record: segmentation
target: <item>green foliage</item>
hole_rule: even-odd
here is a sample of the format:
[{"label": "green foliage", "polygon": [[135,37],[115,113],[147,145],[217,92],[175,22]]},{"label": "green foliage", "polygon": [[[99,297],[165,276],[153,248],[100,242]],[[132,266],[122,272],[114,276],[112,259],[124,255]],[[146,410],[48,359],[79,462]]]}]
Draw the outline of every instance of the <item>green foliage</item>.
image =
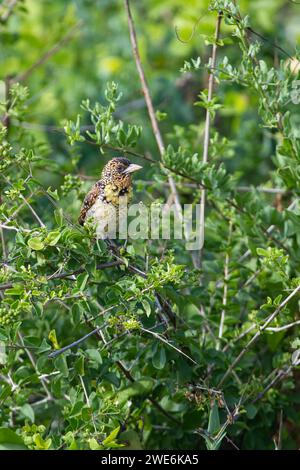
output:
[{"label": "green foliage", "polygon": [[[4,22],[1,9],[1,51],[0,206],[1,265],[0,270],[0,449],[37,449],[95,450],[124,448],[207,449],[231,448],[232,443],[243,449],[273,449],[277,439],[281,409],[283,416],[282,448],[299,448],[299,290],[300,222],[299,201],[300,115],[294,83],[299,77],[299,39],[295,33],[300,11],[296,4],[285,5],[286,15],[281,14],[282,1],[263,3],[262,9],[250,1],[238,2],[219,0],[211,2],[143,1],[134,4],[135,23],[144,25],[138,32],[141,55],[166,148],[160,160],[144,106],[120,1],[73,2],[36,2],[25,0]],[[201,268],[196,270],[184,240],[129,240],[117,259],[104,242],[94,240],[93,226],[79,227],[77,220],[83,198],[109,158],[122,154],[145,165],[139,180],[135,180],[134,202],[163,204],[169,195],[168,176],[173,175],[182,204],[199,204],[202,188],[206,188],[205,237]],[[84,23],[43,62],[38,61],[48,47],[58,42],[79,20]],[[202,163],[203,139],[207,112],[211,120],[208,163]],[[206,59],[213,43],[217,45],[217,63],[214,70]],[[222,12],[221,37],[216,41],[213,35],[217,12]],[[215,86],[213,99],[208,99],[207,73],[214,72]],[[199,7],[204,10],[199,39],[197,24]],[[177,36],[170,27],[170,17],[177,28]]]}]

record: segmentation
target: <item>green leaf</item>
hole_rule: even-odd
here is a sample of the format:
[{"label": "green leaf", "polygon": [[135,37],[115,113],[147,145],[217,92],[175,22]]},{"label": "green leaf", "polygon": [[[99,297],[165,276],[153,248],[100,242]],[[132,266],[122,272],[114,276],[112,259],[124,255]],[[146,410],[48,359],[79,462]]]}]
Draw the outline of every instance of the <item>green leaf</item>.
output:
[{"label": "green leaf", "polygon": [[216,402],[215,400],[211,408],[209,416],[208,433],[211,435],[213,435],[217,433],[220,429],[220,423],[218,406]]},{"label": "green leaf", "polygon": [[148,318],[151,314],[151,307],[148,301],[144,299],[143,298],[142,303],[143,307]]},{"label": "green leaf", "polygon": [[114,441],[118,434],[120,430],[120,426],[116,427],[118,428],[115,428],[103,442],[103,445],[107,446],[107,445],[113,441]]},{"label": "green leaf", "polygon": [[21,437],[15,433],[15,432],[8,428],[0,428],[0,450],[27,450],[27,448],[24,443]]},{"label": "green leaf", "polygon": [[267,257],[268,255],[268,251],[262,248],[258,247],[256,250],[257,254],[260,256]]},{"label": "green leaf", "polygon": [[79,375],[83,376],[85,372],[84,369],[84,356],[82,355],[80,355],[78,359],[75,362],[74,366],[76,371],[77,371]]},{"label": "green leaf", "polygon": [[87,348],[86,353],[91,361],[93,361],[100,365],[102,364],[102,359],[100,354],[98,350],[96,349],[88,349]]},{"label": "green leaf", "polygon": [[57,190],[57,189],[53,191],[53,189],[52,191],[50,186],[47,190],[47,192],[51,197],[57,201],[59,201],[59,196]]},{"label": "green leaf", "polygon": [[66,359],[64,355],[60,355],[62,356],[57,357],[54,362],[55,367],[61,372],[64,377],[68,377],[69,373],[69,371]]},{"label": "green leaf", "polygon": [[85,288],[89,277],[89,275],[88,273],[84,273],[80,275],[79,275],[77,279],[77,285],[80,291],[84,291]]},{"label": "green leaf", "polygon": [[61,237],[61,232],[57,231],[51,231],[53,232],[49,232],[45,240],[46,245],[55,246]]},{"label": "green leaf", "polygon": [[166,355],[165,350],[163,347],[159,347],[156,352],[152,359],[152,363],[155,368],[160,370],[164,368],[166,363]]},{"label": "green leaf", "polygon": [[103,446],[102,446],[97,442],[95,438],[92,438],[88,440],[88,443],[91,450],[99,450],[103,449]]},{"label": "green leaf", "polygon": [[249,419],[253,419],[256,415],[258,411],[257,407],[250,403],[251,404],[246,405],[245,407],[247,414],[247,415]]},{"label": "green leaf", "polygon": [[20,412],[27,418],[29,418],[32,423],[35,421],[35,416],[33,408],[28,404],[24,404],[20,409]]},{"label": "green leaf", "polygon": [[149,378],[145,378],[140,380],[133,383],[133,384],[122,390],[117,394],[118,400],[120,403],[124,403],[126,401],[130,398],[136,396],[141,396],[149,394],[154,386],[154,382],[153,379]]},{"label": "green leaf", "polygon": [[50,438],[49,438],[46,440],[44,440],[40,434],[36,434],[33,438],[35,444],[38,450],[48,450],[50,447],[52,443],[52,439]]},{"label": "green leaf", "polygon": [[58,343],[55,329],[54,329],[50,331],[48,337],[52,344],[55,350],[60,349],[60,347]]},{"label": "green leaf", "polygon": [[29,247],[33,250],[38,251],[43,250],[45,245],[44,244],[41,238],[42,237],[34,237],[30,239],[29,239],[27,243]]}]

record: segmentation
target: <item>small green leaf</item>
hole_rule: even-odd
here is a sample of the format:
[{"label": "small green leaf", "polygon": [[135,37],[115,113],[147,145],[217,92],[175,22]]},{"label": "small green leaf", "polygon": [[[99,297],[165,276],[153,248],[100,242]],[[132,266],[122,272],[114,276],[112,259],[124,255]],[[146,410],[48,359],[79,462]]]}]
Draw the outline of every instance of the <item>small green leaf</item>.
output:
[{"label": "small green leaf", "polygon": [[41,238],[42,237],[34,237],[30,239],[29,239],[27,243],[29,247],[33,250],[38,251],[43,250],[45,245],[44,244]]},{"label": "small green leaf", "polygon": [[69,371],[67,363],[65,356],[61,355],[55,359],[54,364],[56,368],[57,369],[61,372],[64,377],[68,377],[69,373]]},{"label": "small green leaf", "polygon": [[96,363],[101,365],[102,363],[102,359],[100,354],[98,350],[94,349],[87,349],[86,352],[90,360],[96,362]]},{"label": "small green leaf", "polygon": [[84,371],[84,356],[80,355],[76,361],[75,362],[74,366],[76,371],[77,371],[79,375],[83,376],[85,372]]},{"label": "small green leaf", "polygon": [[107,446],[110,443],[115,440],[120,430],[120,426],[116,427],[118,428],[115,428],[103,442],[103,445]]},{"label": "small green leaf", "polygon": [[35,434],[33,437],[34,442],[38,450],[48,450],[50,447],[52,443],[52,442],[51,438],[50,438],[46,440],[43,439],[40,434]]},{"label": "small green leaf", "polygon": [[20,412],[27,418],[29,418],[32,423],[34,422],[35,418],[34,411],[32,407],[28,404],[25,404],[20,408]]},{"label": "small green leaf", "polygon": [[77,279],[77,285],[81,292],[82,291],[85,289],[89,276],[89,274],[88,273],[84,273],[80,275],[79,275]]},{"label": "small green leaf", "polygon": [[262,248],[258,247],[256,250],[256,251],[259,256],[263,256],[264,257],[268,256],[268,251]]},{"label": "small green leaf", "polygon": [[54,329],[50,331],[48,337],[52,344],[54,348],[55,349],[59,349],[60,347],[58,343],[55,329]]},{"label": "small green leaf", "polygon": [[45,243],[51,246],[55,246],[61,237],[61,232],[57,231],[51,231],[53,232],[49,232],[45,240]]},{"label": "small green leaf", "polygon": [[90,438],[92,439],[89,439],[88,443],[91,450],[100,450],[104,448],[97,442],[95,438]]},{"label": "small green leaf", "polygon": [[245,407],[247,414],[247,415],[249,419],[253,419],[256,415],[258,410],[256,406],[255,406],[250,403],[251,404],[246,405]]},{"label": "small green leaf", "polygon": [[26,450],[27,448],[24,443],[21,437],[15,433],[15,432],[8,428],[0,428],[0,450]]},{"label": "small green leaf", "polygon": [[166,363],[166,355],[165,350],[163,347],[159,347],[152,359],[152,363],[155,368],[160,370],[163,369]]},{"label": "small green leaf", "polygon": [[214,435],[215,434],[219,431],[220,427],[220,423],[218,406],[216,402],[214,402],[211,408],[209,417],[208,432],[210,435]]},{"label": "small green leaf", "polygon": [[47,193],[54,199],[58,201],[59,199],[58,193],[57,190],[51,190],[50,186],[47,190]]},{"label": "small green leaf", "polygon": [[142,303],[143,307],[148,318],[151,314],[151,307],[148,301],[144,299],[143,298]]}]

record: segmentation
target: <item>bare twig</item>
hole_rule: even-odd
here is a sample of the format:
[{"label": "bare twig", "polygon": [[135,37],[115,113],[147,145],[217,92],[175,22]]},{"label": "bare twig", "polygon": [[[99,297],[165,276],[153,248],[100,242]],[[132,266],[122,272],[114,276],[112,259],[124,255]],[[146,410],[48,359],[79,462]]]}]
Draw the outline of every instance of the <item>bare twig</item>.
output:
[{"label": "bare twig", "polygon": [[40,226],[43,228],[47,227],[45,225],[36,212],[31,205],[23,195],[21,194],[20,196],[21,198],[27,206]]},{"label": "bare twig", "polygon": [[[222,302],[223,306],[221,313],[219,328],[218,340],[217,345],[217,350],[221,349],[220,348],[221,341],[223,336],[223,331],[225,319],[226,310],[227,302],[228,287],[229,271],[229,254],[228,249],[225,256],[224,275],[223,297],[223,298]],[[230,245],[232,229],[232,222],[230,222],[229,227],[228,245]]]},{"label": "bare twig", "polygon": [[[130,35],[130,39],[133,53],[142,88],[146,103],[149,116],[154,134],[161,157],[163,157],[165,151],[165,147],[158,124],[156,117],[155,112],[147,82],[141,60],[139,52],[136,33],[133,18],[131,13],[130,4],[129,0],[124,0],[125,9],[126,11]],[[178,194],[176,186],[174,180],[172,176],[168,175],[168,180],[171,191],[174,197],[174,201],[176,206],[179,218],[182,212]]]},{"label": "bare twig", "polygon": [[64,347],[59,349],[52,352],[47,356],[50,358],[54,358],[60,355],[68,350],[77,346],[83,342],[91,336],[96,334],[97,333],[106,326],[107,326],[107,322],[101,326],[99,326],[95,328],[91,331],[77,340],[69,344]]},{"label": "bare twig", "polygon": [[276,317],[292,298],[299,293],[300,289],[300,284],[287,296],[267,319],[247,344],[236,358],[230,365],[217,386],[219,389],[231,373],[237,364],[238,364],[245,354],[261,335],[263,332]]},{"label": "bare twig", "polygon": [[[200,216],[200,242],[202,246],[198,254],[198,265],[201,267],[203,246],[205,238],[205,230],[204,226],[205,222],[205,205],[206,193],[204,188],[201,191],[200,205],[201,209]],[[202,162],[207,164],[208,158],[210,136],[210,132],[211,120],[210,111],[207,107],[206,111],[206,115],[204,135],[203,151]],[[214,42],[212,49],[212,54],[210,59],[209,64],[212,68],[215,68],[216,62],[217,47],[220,33],[220,29],[222,17],[222,12],[219,12],[218,14],[215,31]],[[208,81],[208,95],[207,99],[208,103],[212,101],[214,82],[214,73],[210,71]]]},{"label": "bare twig", "polygon": [[189,360],[194,364],[197,365],[197,362],[193,360],[193,359],[178,348],[171,343],[166,340],[163,336],[157,333],[145,328],[141,328],[141,331],[148,333],[152,335],[156,338],[161,341],[165,344],[172,348],[185,357]]},{"label": "bare twig", "polygon": [[[85,272],[85,268],[80,268],[76,270],[69,273],[67,272],[60,273],[56,274],[56,273],[49,275],[47,278],[48,282],[49,280],[62,279],[66,279],[71,278],[73,281],[72,276],[74,276],[80,274],[84,272]],[[124,264],[119,261],[110,261],[112,262],[101,263],[103,264],[98,264],[96,267],[97,270],[107,269],[111,267],[117,266],[121,264]],[[9,282],[11,283],[0,284],[0,291],[3,291],[12,287],[13,286],[13,282]],[[7,228],[6,225],[5,228]]]},{"label": "bare twig", "polygon": [[92,409],[91,406],[89,398],[85,385],[83,378],[79,373],[79,376],[80,380],[83,390],[87,405],[91,412],[92,421],[93,423],[94,431],[97,432],[96,422],[95,421],[95,417]]},{"label": "bare twig", "polygon": [[25,347],[23,336],[20,332],[18,332],[18,336],[23,347],[38,377],[46,393],[48,399],[51,400],[53,399],[52,395],[47,385],[48,381],[47,379],[40,376],[39,376],[37,368],[35,359],[33,355],[29,349]]},{"label": "bare twig", "polygon": [[[282,438],[283,420],[283,411],[281,408],[280,413],[279,422],[278,439],[277,443],[275,442],[276,450],[282,450]],[[275,439],[273,440],[275,441]]]},{"label": "bare twig", "polygon": [[222,350],[222,352],[226,352],[228,350],[229,346],[232,346],[232,344],[240,340],[241,339],[253,330],[257,325],[254,323],[244,331],[238,336],[237,337],[232,339],[231,342],[224,346],[224,347]]},{"label": "bare twig", "polygon": [[270,327],[266,328],[266,331],[278,332],[283,331],[287,329],[289,329],[297,325],[300,325],[300,320],[294,322],[284,325],[283,325],[279,327]]},{"label": "bare twig", "polygon": [[254,187],[256,186],[238,186],[236,189],[237,191],[242,192],[250,192],[254,190],[260,192],[270,194],[287,194],[289,191],[285,189],[279,188],[272,188],[260,186]]},{"label": "bare twig", "polygon": [[292,371],[295,366],[293,364],[283,369],[279,370],[278,372],[272,381],[264,388],[262,392],[258,393],[257,395],[252,402],[254,404],[264,397],[267,392],[272,388],[279,382],[280,382],[288,376]]}]

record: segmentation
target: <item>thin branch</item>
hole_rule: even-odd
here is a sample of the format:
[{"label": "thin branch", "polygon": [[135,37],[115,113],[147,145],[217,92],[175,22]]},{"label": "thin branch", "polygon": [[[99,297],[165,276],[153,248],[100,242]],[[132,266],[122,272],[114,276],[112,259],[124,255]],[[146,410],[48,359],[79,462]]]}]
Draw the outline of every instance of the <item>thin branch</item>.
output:
[{"label": "thin branch", "polygon": [[292,323],[287,324],[280,327],[270,327],[266,328],[266,331],[278,332],[286,330],[291,328],[297,325],[300,325],[300,320],[299,320]]},{"label": "thin branch", "polygon": [[80,381],[82,386],[83,390],[87,405],[91,412],[91,414],[94,430],[97,434],[97,429],[95,419],[95,417],[92,409],[91,406],[89,398],[84,382],[83,377],[79,374]]},{"label": "thin branch", "polygon": [[69,344],[64,347],[59,349],[52,352],[47,356],[50,358],[54,358],[60,355],[68,350],[77,346],[83,342],[91,336],[97,333],[102,329],[106,327],[108,323],[106,323],[101,326],[99,326],[77,340]]},{"label": "thin branch", "polygon": [[[80,274],[84,272],[85,272],[85,268],[80,268],[78,269],[73,271],[69,273],[67,272],[60,273],[58,274],[54,274],[48,277],[47,280],[59,279],[63,279]],[[111,262],[102,263],[97,265],[96,268],[98,270],[108,269],[108,268],[116,266],[123,264],[119,261],[109,261]]]},{"label": "thin branch", "polygon": [[148,333],[152,335],[156,338],[169,346],[185,357],[193,363],[193,364],[198,365],[196,361],[193,360],[193,359],[178,348],[173,345],[173,344],[169,342],[161,335],[148,329],[142,328],[141,327],[141,331]]},{"label": "thin branch", "polygon": [[40,381],[47,395],[47,398],[52,401],[53,397],[49,389],[48,388],[47,383],[48,383],[47,379],[40,376],[39,376],[37,368],[35,359],[33,355],[29,349],[25,347],[23,336],[20,332],[18,332],[18,336],[23,347]]},{"label": "thin branch", "polygon": [[[150,94],[149,88],[147,82],[141,60],[139,52],[136,33],[133,18],[131,13],[130,4],[129,0],[124,0],[124,4],[127,16],[128,23],[130,35],[130,39],[133,53],[142,88],[146,103],[149,116],[154,134],[161,157],[163,157],[165,152],[165,147],[158,124],[156,117],[154,108]],[[176,186],[174,180],[171,175],[168,175],[168,180],[171,191],[174,197],[174,200],[177,210],[179,218],[182,213],[181,206]]]},{"label": "thin branch", "polygon": [[[55,273],[47,277],[47,281],[51,280],[60,279],[66,279],[71,278],[71,277],[82,273],[85,272],[85,268],[80,268],[76,270],[71,272]],[[112,262],[101,263],[103,264],[98,264],[96,267],[97,270],[107,269],[111,267],[117,266],[121,264],[123,264],[123,262],[117,261],[110,261]],[[3,291],[8,289],[12,287],[13,286],[13,282],[12,282],[4,284],[0,284],[0,291]]]},{"label": "thin branch", "polygon": [[285,189],[279,188],[273,188],[258,186],[257,187],[253,186],[238,186],[236,189],[237,191],[242,192],[250,192],[254,190],[260,192],[272,194],[282,194],[284,195],[289,193],[289,191]]},{"label": "thin branch", "polygon": [[264,397],[266,393],[278,383],[285,379],[292,371],[295,366],[293,364],[284,369],[281,369],[271,382],[264,388],[262,392],[258,393],[257,395],[251,403],[254,404]]},{"label": "thin branch", "polygon": [[[223,296],[222,303],[223,307],[221,313],[219,328],[218,340],[216,349],[219,350],[220,348],[221,341],[223,336],[223,333],[225,318],[227,302],[228,287],[229,273],[229,254],[228,250],[227,250],[225,258],[224,273],[224,277]],[[230,222],[229,227],[228,245],[230,245],[231,240],[232,228],[232,222]]]},{"label": "thin branch", "polygon": [[36,212],[31,205],[22,194],[20,196],[21,198],[27,206],[33,215],[36,220],[42,228],[45,228],[46,226],[40,218]]},{"label": "thin branch", "polygon": [[[200,267],[202,262],[203,246],[205,238],[205,230],[204,226],[205,222],[205,207],[206,193],[204,188],[201,191],[200,205],[201,209],[200,216],[200,242],[202,246],[198,254],[198,264]],[[208,162],[209,145],[210,137],[210,132],[211,120],[210,111],[207,107],[206,111],[206,115],[204,135],[203,152],[202,161],[204,164]],[[216,62],[217,46],[220,34],[220,29],[222,17],[223,15],[221,11],[218,14],[215,31],[214,42],[212,49],[212,54],[210,59],[209,64],[212,68],[215,68]],[[212,100],[213,95],[214,79],[214,74],[211,72],[208,79],[208,94],[207,101],[209,104]]]},{"label": "thin branch", "polygon": [[22,230],[17,228],[17,227],[5,225],[6,224],[0,224],[0,228],[2,229],[15,231],[17,232],[24,231],[22,232],[26,232],[28,233],[32,231],[28,229],[22,229]]},{"label": "thin branch", "polygon": [[222,350],[223,353],[227,351],[230,346],[232,346],[233,343],[237,342],[253,330],[257,325],[254,323],[244,331],[238,336],[237,337],[232,339],[231,342],[224,346],[224,347]]},{"label": "thin branch", "polygon": [[220,381],[217,387],[220,388],[221,386],[231,373],[237,364],[238,364],[245,354],[261,335],[263,332],[276,317],[292,298],[299,293],[300,289],[300,285],[293,290],[289,296],[284,299],[281,303],[267,319],[247,344],[236,358],[230,365]]}]

